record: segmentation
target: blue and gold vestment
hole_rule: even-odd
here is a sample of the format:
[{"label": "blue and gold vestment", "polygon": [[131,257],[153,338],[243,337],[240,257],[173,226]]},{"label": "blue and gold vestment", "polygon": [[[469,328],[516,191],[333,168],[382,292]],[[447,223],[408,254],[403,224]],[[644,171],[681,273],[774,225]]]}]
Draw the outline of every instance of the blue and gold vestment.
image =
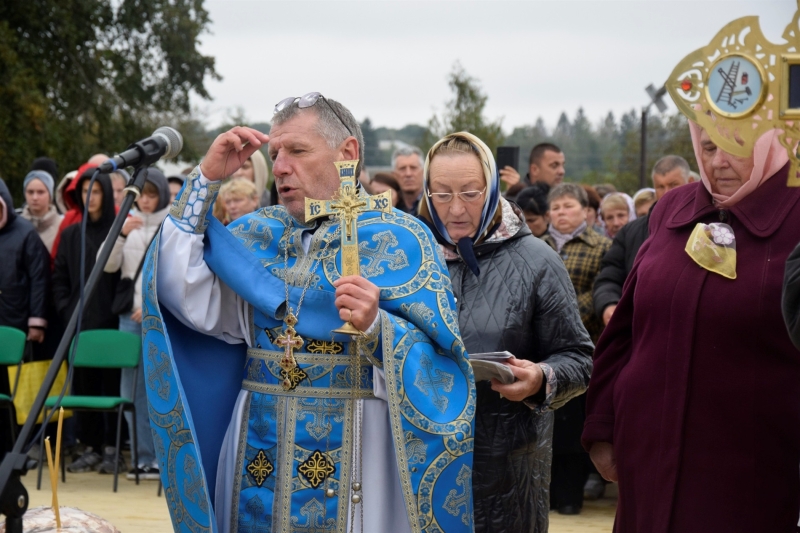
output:
[{"label": "blue and gold vestment", "polygon": [[[396,210],[389,214],[368,213],[359,216],[358,229],[362,275],[381,288],[380,321],[373,335],[364,340],[361,357],[350,337],[330,333],[342,324],[335,306],[332,283],[341,276],[339,223],[325,219],[313,234],[307,253],[302,250],[302,233],[310,229],[290,217],[283,207],[265,208],[237,220],[226,228],[214,219],[202,221],[216,191],[198,184],[198,177],[191,175],[170,216],[186,231],[205,232],[204,260],[217,276],[250,304],[250,346],[229,344],[191,330],[160,306],[156,292],[159,239],[151,247],[145,262],[143,348],[151,422],[167,500],[176,531],[216,531],[213,501],[220,448],[241,389],[249,392],[240,422],[231,529],[243,532],[295,531],[344,532],[347,523],[353,462],[355,397],[372,398],[375,367],[382,369],[388,401],[389,421],[404,502],[412,532],[472,532],[471,479],[475,398],[474,380],[459,333],[448,272],[426,227]],[[285,391],[279,362],[284,350],[276,344],[286,309],[284,255],[288,254],[288,278],[295,281],[288,298],[295,310],[304,286],[308,286],[295,328],[305,343],[294,353],[301,373],[292,383],[294,389]],[[204,208],[191,207],[199,192]],[[335,489],[336,496],[328,496],[325,489]],[[360,356],[361,366],[352,364]]]}]

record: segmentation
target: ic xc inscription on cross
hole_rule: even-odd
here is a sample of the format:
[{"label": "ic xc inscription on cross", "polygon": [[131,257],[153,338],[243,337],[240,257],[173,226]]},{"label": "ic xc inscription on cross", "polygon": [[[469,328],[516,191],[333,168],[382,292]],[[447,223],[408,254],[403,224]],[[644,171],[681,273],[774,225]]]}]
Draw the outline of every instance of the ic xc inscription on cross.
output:
[{"label": "ic xc inscription on cross", "polygon": [[[342,276],[360,275],[359,260],[359,249],[357,233],[357,226],[358,214],[373,211],[388,213],[392,211],[391,190],[377,195],[370,196],[359,192],[356,186],[358,160],[335,162],[340,177],[340,187],[335,197],[329,200],[305,199],[305,218],[307,222],[326,216],[334,215],[338,217],[341,228],[341,254]],[[342,333],[355,334],[360,332],[348,322],[341,328],[335,331]]]}]

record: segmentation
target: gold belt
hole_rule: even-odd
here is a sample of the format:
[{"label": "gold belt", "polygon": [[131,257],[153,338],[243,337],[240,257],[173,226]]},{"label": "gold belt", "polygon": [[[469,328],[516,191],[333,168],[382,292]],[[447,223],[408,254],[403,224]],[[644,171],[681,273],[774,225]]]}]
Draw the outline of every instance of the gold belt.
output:
[{"label": "gold belt", "polygon": [[303,380],[292,390],[286,391],[281,384],[283,380],[279,363],[284,354],[278,351],[248,348],[242,389],[254,392],[291,396],[322,398],[374,398],[371,375],[372,365],[367,358],[362,357],[359,386],[354,389],[352,377],[354,372],[351,366],[351,354],[332,354],[294,353],[294,358],[309,378]]}]

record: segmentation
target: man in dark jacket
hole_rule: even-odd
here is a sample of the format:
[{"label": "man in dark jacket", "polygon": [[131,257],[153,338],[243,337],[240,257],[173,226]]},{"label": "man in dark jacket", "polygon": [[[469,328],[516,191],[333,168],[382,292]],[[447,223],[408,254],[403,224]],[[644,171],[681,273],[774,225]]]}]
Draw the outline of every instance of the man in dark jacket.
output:
[{"label": "man in dark jacket", "polygon": [[[39,343],[43,341],[47,324],[46,317],[47,297],[50,280],[49,255],[46,248],[32,224],[16,214],[10,193],[4,181],[0,178],[0,258],[0,325],[13,327],[26,332],[28,340]],[[7,373],[0,371],[0,393],[8,394],[10,390]],[[4,430],[8,428],[7,411],[4,410],[0,416],[0,425]],[[11,445],[7,431],[3,431],[4,436],[0,444],[5,450]]]},{"label": "man in dark jacket", "polygon": [[787,328],[792,341],[795,346],[800,350],[800,246],[799,244],[789,256],[786,263],[782,301],[782,309]]},{"label": "man in dark jacket", "polygon": [[[632,267],[640,247],[649,236],[649,214],[622,227],[613,240],[611,247],[605,255],[601,263],[601,270],[595,281],[593,299],[596,315],[602,319],[603,324],[607,324],[622,294],[622,287]],[[656,191],[656,201],[660,200],[668,191],[693,181],[689,164],[684,158],[676,155],[666,155],[655,164],[652,173],[653,184]]]}]

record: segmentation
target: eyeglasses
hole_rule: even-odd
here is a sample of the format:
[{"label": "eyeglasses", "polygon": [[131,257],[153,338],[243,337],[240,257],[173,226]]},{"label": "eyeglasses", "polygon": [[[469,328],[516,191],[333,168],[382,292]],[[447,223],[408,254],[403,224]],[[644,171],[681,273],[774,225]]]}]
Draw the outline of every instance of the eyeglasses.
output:
[{"label": "eyeglasses", "polygon": [[455,193],[428,193],[428,196],[432,199],[434,203],[444,204],[449,203],[453,200],[454,196],[458,196],[460,200],[466,203],[471,203],[481,198],[486,190],[486,186],[484,189],[479,191],[478,190],[466,191]]},{"label": "eyeglasses", "polygon": [[351,136],[353,136],[353,133],[339,114],[321,93],[317,92],[312,92],[306,94],[301,97],[287,97],[276,104],[274,110],[274,115],[298,101],[298,108],[302,109],[314,106],[317,102],[321,99],[327,104],[330,110],[334,113]]}]

